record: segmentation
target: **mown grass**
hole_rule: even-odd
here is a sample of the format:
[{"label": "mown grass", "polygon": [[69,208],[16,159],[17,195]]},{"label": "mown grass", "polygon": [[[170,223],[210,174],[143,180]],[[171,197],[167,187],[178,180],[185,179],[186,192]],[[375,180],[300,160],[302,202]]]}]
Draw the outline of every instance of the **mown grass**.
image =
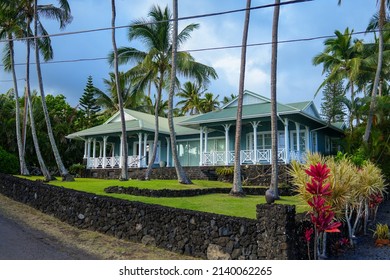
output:
[{"label": "mown grass", "polygon": [[[244,197],[234,197],[227,194],[214,194],[191,197],[178,197],[180,198],[164,197],[160,198],[128,195],[124,194],[109,194],[104,192],[105,188],[111,186],[135,187],[153,189],[174,189],[179,190],[191,188],[195,188],[226,187],[230,188],[231,184],[221,182],[213,181],[194,180],[192,185],[184,185],[179,183],[175,180],[155,180],[147,181],[131,180],[127,181],[109,180],[86,178],[76,178],[74,182],[51,181],[50,184],[80,191],[92,193],[98,195],[109,196],[132,201],[136,201],[151,204],[155,204],[177,208],[221,214],[231,216],[250,218],[252,219],[256,218],[256,204],[266,203],[264,196],[258,196],[248,195]],[[301,205],[298,197],[292,196],[284,196],[275,203],[296,205],[296,212],[302,212],[308,210],[307,206]],[[23,177],[31,180],[42,179],[42,177]]]}]

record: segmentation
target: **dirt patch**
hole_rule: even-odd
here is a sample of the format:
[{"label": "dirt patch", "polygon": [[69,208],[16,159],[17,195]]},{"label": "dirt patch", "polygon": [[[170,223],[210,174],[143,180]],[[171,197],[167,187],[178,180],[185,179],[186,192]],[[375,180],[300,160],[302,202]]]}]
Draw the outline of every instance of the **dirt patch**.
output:
[{"label": "dirt patch", "polygon": [[35,209],[20,203],[14,201],[0,194],[0,211],[6,216],[14,221],[34,230],[41,231],[52,238],[68,247],[74,248],[76,250],[80,250],[92,256],[96,256],[96,259],[111,260],[165,260],[194,259],[190,257],[164,250],[151,246],[146,246],[142,244],[122,240],[96,232],[87,230],[80,230],[60,221],[52,216],[46,215]]}]

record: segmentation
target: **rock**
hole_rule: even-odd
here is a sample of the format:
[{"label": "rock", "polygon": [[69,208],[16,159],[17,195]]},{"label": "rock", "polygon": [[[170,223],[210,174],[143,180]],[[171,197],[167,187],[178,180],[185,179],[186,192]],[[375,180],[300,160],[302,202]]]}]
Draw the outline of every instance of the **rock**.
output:
[{"label": "rock", "polygon": [[78,213],[78,217],[81,221],[82,220],[86,217],[84,215],[80,213],[79,215]]},{"label": "rock", "polygon": [[149,245],[156,246],[156,242],[155,238],[149,235],[146,235],[142,238],[141,242],[145,245]]},{"label": "rock", "polygon": [[231,258],[230,254],[224,252],[221,246],[214,244],[209,244],[208,248],[207,249],[207,259],[212,260],[230,260]]},{"label": "rock", "polygon": [[275,199],[275,196],[273,190],[269,189],[268,189],[265,194],[265,197],[267,204],[271,204],[274,203]]}]

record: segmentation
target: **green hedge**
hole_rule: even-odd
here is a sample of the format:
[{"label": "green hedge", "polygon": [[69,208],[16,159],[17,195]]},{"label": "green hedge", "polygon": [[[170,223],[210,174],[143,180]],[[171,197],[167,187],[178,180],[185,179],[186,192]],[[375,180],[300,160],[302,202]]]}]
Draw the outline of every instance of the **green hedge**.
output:
[{"label": "green hedge", "polygon": [[13,154],[10,153],[5,150],[0,146],[0,171],[1,173],[12,174],[17,174],[19,171],[19,162],[18,157]]}]

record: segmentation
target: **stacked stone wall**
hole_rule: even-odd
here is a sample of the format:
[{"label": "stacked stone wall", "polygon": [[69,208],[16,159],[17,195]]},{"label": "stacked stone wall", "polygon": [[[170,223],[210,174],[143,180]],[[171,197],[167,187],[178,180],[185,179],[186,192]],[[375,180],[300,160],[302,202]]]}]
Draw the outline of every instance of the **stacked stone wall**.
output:
[{"label": "stacked stone wall", "polygon": [[295,253],[294,247],[295,235],[295,207],[286,205],[257,205],[257,219],[248,219],[180,209],[123,200],[81,192],[18,178],[8,175],[0,174],[0,193],[17,201],[24,203],[41,211],[79,228],[92,230],[135,242],[140,242],[184,254],[206,259],[292,259],[299,258]]}]

